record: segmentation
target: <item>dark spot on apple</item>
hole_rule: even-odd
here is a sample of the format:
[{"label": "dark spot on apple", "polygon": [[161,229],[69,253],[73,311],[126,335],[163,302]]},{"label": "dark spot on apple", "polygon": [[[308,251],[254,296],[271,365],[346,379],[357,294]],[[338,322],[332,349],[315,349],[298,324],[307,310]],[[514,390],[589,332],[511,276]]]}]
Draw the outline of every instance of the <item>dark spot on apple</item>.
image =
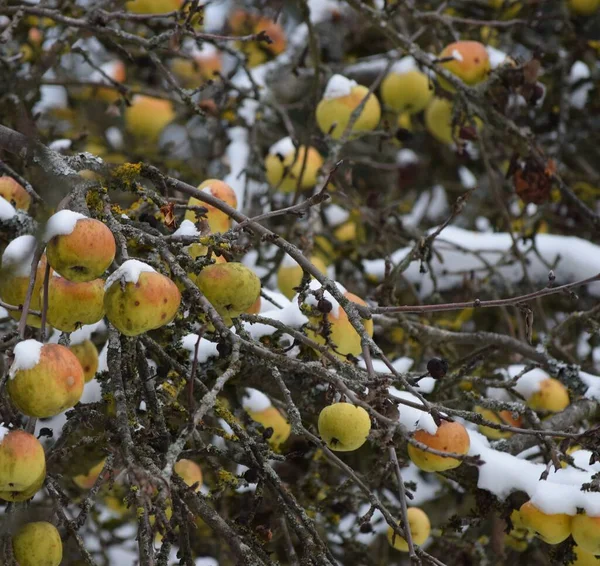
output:
[{"label": "dark spot on apple", "polygon": [[135,306],[139,306],[140,302],[139,301],[135,301],[134,304]]},{"label": "dark spot on apple", "polygon": [[163,320],[166,319],[166,313],[162,313],[161,315],[161,319]]}]

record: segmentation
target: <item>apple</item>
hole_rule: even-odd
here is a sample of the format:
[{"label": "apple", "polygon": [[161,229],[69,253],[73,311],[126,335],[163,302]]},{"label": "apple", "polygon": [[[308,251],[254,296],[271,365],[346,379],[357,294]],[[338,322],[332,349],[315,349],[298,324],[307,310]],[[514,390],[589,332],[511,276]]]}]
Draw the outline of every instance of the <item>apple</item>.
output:
[{"label": "apple", "polygon": [[121,333],[127,336],[136,336],[161,327],[171,322],[177,313],[181,302],[181,294],[175,283],[167,277],[157,272],[150,266],[138,260],[128,260],[107,279],[105,287],[104,306],[107,318]]},{"label": "apple", "polygon": [[87,490],[91,489],[94,485],[98,477],[104,468],[106,460],[105,458],[91,468],[86,474],[79,474],[73,477],[73,481],[80,489]]},{"label": "apple", "polygon": [[[32,261],[37,243],[35,237],[30,235],[24,235],[16,238],[9,243],[2,254],[0,273],[0,298],[7,303],[16,306],[23,305],[25,301],[30,277]],[[40,291],[43,285],[46,266],[46,256],[42,255],[36,271],[35,281],[30,306],[32,310],[41,311]],[[41,317],[29,314],[27,318],[27,324],[37,328],[41,327]],[[21,311],[9,311],[9,316],[16,320],[20,319]]]},{"label": "apple", "polygon": [[45,238],[47,242],[46,254],[51,267],[59,274],[70,281],[79,282],[91,281],[101,276],[115,259],[116,245],[113,234],[107,226],[99,221],[68,210],[60,210],[49,219],[46,227]]},{"label": "apple", "polygon": [[508,547],[521,552],[525,550],[533,536],[527,527],[523,523],[519,510],[513,508],[510,518],[512,525],[512,527],[509,533],[505,535],[504,542]]},{"label": "apple", "polygon": [[[297,292],[295,289],[300,285],[304,273],[302,267],[291,258],[288,255],[281,264],[277,272],[277,285],[279,289],[288,299],[292,299]],[[327,275],[327,267],[322,259],[318,256],[311,256],[308,260],[322,273]]]},{"label": "apple", "polygon": [[179,9],[183,3],[183,0],[128,0],[126,3],[126,8],[129,12],[141,14],[158,14],[171,12]]},{"label": "apple", "polygon": [[[475,41],[458,41],[447,45],[439,55],[439,59],[444,59],[451,58],[451,60],[441,63],[441,66],[448,70],[459,78],[466,84],[471,86],[481,82],[488,77],[491,67],[488,53],[485,47],[482,43]],[[454,91],[454,88],[444,79],[440,75],[439,79],[440,85],[447,90]]]},{"label": "apple", "polygon": [[[431,530],[431,525],[428,515],[421,509],[417,507],[411,507],[407,509],[407,519],[409,524],[411,536],[414,544],[421,545],[426,541],[430,534]],[[390,545],[395,549],[407,553],[409,549],[406,540],[398,535],[390,525],[387,531],[387,539]],[[399,520],[398,525],[403,526]]]},{"label": "apple", "polygon": [[571,533],[571,529],[572,517],[566,514],[546,514],[539,510],[531,501],[528,501],[521,506],[519,511],[522,523],[526,528],[533,532],[540,538],[549,544],[558,544],[568,538]]},{"label": "apple", "polygon": [[539,390],[527,399],[528,406],[537,411],[559,412],[565,409],[570,403],[568,390],[561,382],[553,378],[549,378],[542,380],[539,384]]},{"label": "apple", "polygon": [[7,491],[0,491],[0,499],[11,502],[23,502],[33,498],[38,491],[43,487],[46,477],[46,468],[44,464],[44,468],[42,472],[35,481],[35,482],[25,489],[21,491],[5,490]]},{"label": "apple", "polygon": [[[213,206],[198,199],[191,197],[188,202],[188,206],[201,206],[207,209],[206,217],[211,233],[226,232],[231,226],[231,218],[225,213]],[[237,198],[233,189],[225,182],[215,179],[208,179],[198,186],[199,190],[206,192],[221,200],[233,208],[237,208]],[[188,210],[185,215],[185,219],[196,222],[196,213],[192,210]]]},{"label": "apple", "polygon": [[262,41],[245,41],[236,43],[237,48],[243,53],[246,54],[249,68],[255,67],[280,54],[285,50],[287,44],[285,34],[282,27],[276,22],[270,19],[241,9],[236,9],[229,18],[229,25],[234,35],[243,36],[265,32],[271,42],[269,43]]},{"label": "apple", "polygon": [[384,79],[381,84],[381,95],[383,103],[388,107],[398,113],[416,114],[425,109],[433,97],[434,93],[433,87],[429,78],[426,74],[415,68],[400,72],[392,70]]},{"label": "apple", "polygon": [[[104,294],[104,282],[101,278],[83,282],[74,282],[59,276],[55,273],[49,280],[48,287],[48,298],[47,321],[53,327],[64,332],[72,332],[83,325],[97,323],[104,315],[104,308],[103,304]],[[43,306],[44,290],[42,286],[40,300]]]},{"label": "apple", "polygon": [[262,298],[260,295],[256,300],[245,312],[247,314],[252,314],[256,315],[260,314],[262,307]]},{"label": "apple", "polygon": [[203,42],[202,49],[197,49],[192,52],[189,58],[177,57],[171,63],[171,70],[181,81],[186,88],[197,88],[204,84],[210,80],[216,80],[222,69],[222,58],[220,52],[211,44]]},{"label": "apple", "polygon": [[21,430],[14,430],[10,431],[4,427],[0,426],[0,494],[22,492],[30,489],[38,483],[41,476],[45,476],[46,467],[44,450],[40,442],[33,435]]},{"label": "apple", "polygon": [[[328,339],[334,346],[333,353],[343,360],[348,355],[359,356],[362,352],[362,347],[360,335],[356,331],[352,325],[345,310],[336,303],[326,317],[329,332]],[[318,332],[308,327],[306,331],[307,336],[319,344],[326,344],[327,341],[324,335],[325,328],[321,329],[322,323],[322,317],[309,316],[311,326],[319,328]],[[349,292],[345,291],[344,296],[349,300],[360,305],[366,306],[366,303],[359,297]],[[373,333],[373,321],[370,319],[361,319],[366,331],[368,335],[372,337]]]},{"label": "apple", "polygon": [[571,562],[571,566],[600,566],[600,556],[596,556],[592,553],[585,550],[581,547],[576,544],[573,548],[576,558],[575,562]]},{"label": "apple", "polygon": [[84,374],[84,379],[86,383],[92,380],[96,373],[99,365],[99,356],[97,348],[91,340],[84,340],[83,342],[76,344],[72,344],[69,348],[74,355],[76,356],[82,367]]},{"label": "apple", "polygon": [[[474,410],[487,420],[494,423],[507,425],[515,427],[520,427],[523,419],[519,416],[515,418],[511,411],[505,410],[497,412],[492,410],[477,406]],[[509,431],[504,431],[481,425],[478,426],[480,432],[488,438],[495,440],[503,438],[509,438],[513,433]]]},{"label": "apple", "polygon": [[318,126],[324,134],[329,135],[334,139],[339,139],[345,131],[354,110],[367,98],[361,112],[351,128],[351,137],[357,137],[362,133],[375,129],[379,123],[381,115],[381,110],[379,102],[374,94],[370,93],[368,88],[359,84],[340,75],[334,75],[329,81],[323,96],[316,109],[316,118]]},{"label": "apple", "polygon": [[194,461],[187,459],[180,459],[175,464],[173,469],[176,474],[181,477],[184,482],[190,487],[197,483],[195,491],[199,491],[202,486],[203,476],[200,466]]},{"label": "apple", "polygon": [[10,368],[7,388],[11,401],[21,412],[30,417],[45,418],[54,416],[72,407],[78,403],[83,392],[84,380],[83,370],[77,358],[67,347],[57,344],[43,344],[34,340],[25,340],[17,344],[14,349],[14,361]]},{"label": "apple", "polygon": [[452,124],[453,105],[450,101],[444,98],[434,97],[425,112],[425,125],[430,134],[436,139],[442,143],[451,144],[455,141],[455,137],[458,132],[453,131]]},{"label": "apple", "polygon": [[135,137],[141,140],[149,142],[156,142],[162,131],[176,117],[172,101],[143,95],[135,95],[132,100],[131,105],[126,108],[124,113],[125,125],[126,130]]},{"label": "apple", "polygon": [[[433,449],[443,452],[465,455],[468,453],[470,446],[470,439],[466,429],[462,424],[455,422],[443,421],[434,435],[422,430],[416,431],[413,438]],[[431,453],[410,444],[408,446],[408,454],[413,463],[422,470],[429,472],[435,472],[444,471],[456,468],[462,463],[459,459],[443,456]]]},{"label": "apple", "polygon": [[256,422],[262,425],[265,429],[269,428],[273,428],[273,433],[269,440],[269,444],[276,449],[288,439],[291,433],[291,426],[287,420],[276,407],[271,406],[260,411],[248,411],[249,416]]},{"label": "apple", "polygon": [[[124,83],[127,75],[125,64],[120,60],[113,60],[101,66],[102,71],[108,76],[118,83]],[[95,92],[95,96],[99,99],[110,104],[115,103],[120,97],[119,91],[115,88],[109,87],[98,87]],[[107,82],[105,77],[101,77],[99,82]]]},{"label": "apple", "polygon": [[600,0],[568,0],[568,5],[570,10],[575,13],[581,15],[590,15],[597,11],[600,7]]},{"label": "apple", "polygon": [[323,159],[317,150],[313,147],[301,146],[295,148],[291,139],[287,137],[282,139],[271,147],[265,161],[266,177],[271,186],[285,193],[293,192],[298,189],[303,190],[313,188],[316,184],[319,171],[323,164]]},{"label": "apple", "polygon": [[260,295],[261,285],[260,280],[254,272],[243,264],[234,262],[209,265],[201,270],[197,278],[197,285],[200,290],[227,324],[231,325],[231,318],[238,316],[252,306]]},{"label": "apple", "polygon": [[47,522],[32,522],[24,525],[16,532],[12,539],[12,546],[14,557],[20,566],[59,566],[62,560],[63,554],[61,537],[55,526]]},{"label": "apple", "polygon": [[0,178],[0,196],[4,198],[16,208],[26,211],[29,209],[31,201],[31,197],[24,187],[13,178],[3,174]]},{"label": "apple", "polygon": [[600,517],[589,516],[586,514],[578,514],[573,517],[571,526],[573,538],[580,548],[595,555],[600,555]]},{"label": "apple", "polygon": [[340,402],[326,407],[320,413],[318,419],[318,429],[321,437],[331,451],[344,452],[358,450],[366,441],[371,429],[371,420],[365,408],[344,402]]}]

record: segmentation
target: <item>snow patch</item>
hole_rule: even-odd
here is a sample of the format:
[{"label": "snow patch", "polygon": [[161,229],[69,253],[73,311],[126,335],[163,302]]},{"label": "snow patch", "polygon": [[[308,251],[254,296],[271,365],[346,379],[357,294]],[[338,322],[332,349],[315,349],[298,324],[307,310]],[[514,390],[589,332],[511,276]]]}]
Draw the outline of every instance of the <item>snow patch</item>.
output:
[{"label": "snow patch", "polygon": [[[206,363],[210,357],[218,357],[219,353],[217,349],[217,344],[202,337],[198,346],[197,363]],[[199,336],[196,334],[188,334],[181,339],[182,348],[190,352],[189,360],[193,361]]]},{"label": "snow patch", "polygon": [[[399,422],[410,432],[419,430],[423,430],[432,435],[436,434],[438,428],[432,416],[427,411],[423,405],[423,410],[418,409],[402,404],[398,405],[399,415]],[[393,386],[388,387],[389,394],[393,397],[419,405],[421,405],[421,401],[416,396],[409,392],[399,390]]]},{"label": "snow patch", "polygon": [[507,61],[508,55],[502,51],[490,46],[486,46],[486,50],[488,54],[489,59],[491,68],[495,69]]},{"label": "snow patch", "polygon": [[576,461],[584,469],[580,470],[570,467],[551,472],[546,480],[539,480],[546,467],[545,463],[537,463],[491,448],[488,440],[475,430],[468,430],[470,441],[469,456],[479,455],[485,464],[479,465],[478,487],[489,491],[503,500],[514,491],[525,491],[529,496],[532,503],[544,513],[549,514],[563,513],[574,516],[579,508],[584,509],[589,516],[600,516],[600,493],[582,491],[581,486],[585,483],[590,483],[596,470],[585,462],[585,453]]},{"label": "snow patch", "polygon": [[119,281],[136,284],[138,281],[141,274],[145,272],[155,273],[157,271],[149,265],[138,260],[133,259],[126,261],[115,271],[107,278],[104,288],[106,292],[115,282]]},{"label": "snow patch", "polygon": [[328,100],[344,97],[350,95],[353,87],[357,86],[357,82],[347,78],[339,74],[335,74],[330,79],[327,84],[325,91],[322,98]]},{"label": "snow patch", "polygon": [[246,388],[246,392],[242,400],[242,405],[245,410],[251,412],[260,412],[265,410],[272,406],[270,399],[265,394],[258,390],[253,388]]},{"label": "snow patch", "polygon": [[15,277],[29,277],[31,270],[31,266],[37,242],[35,237],[31,235],[25,235],[16,238],[10,242],[3,252],[1,265],[3,270],[7,270],[10,276]]},{"label": "snow patch", "polygon": [[16,214],[16,210],[11,203],[4,198],[0,196],[0,221],[6,221],[12,219]]},{"label": "snow patch", "polygon": [[[504,261],[506,254],[510,255],[513,243],[509,233],[481,233],[449,225],[436,239],[434,245],[435,253],[432,258],[431,271],[436,274],[438,291],[443,291],[460,286],[463,282],[462,273],[486,268],[486,262],[493,266],[501,276],[513,282],[521,281],[523,274],[522,264],[516,260],[507,266]],[[518,242],[519,249],[527,261],[527,272],[533,281],[547,283],[548,279],[548,264],[555,265],[556,285],[593,276],[600,273],[600,246],[577,237],[546,234],[537,234],[536,239],[536,254],[529,243]],[[410,282],[420,286],[419,292],[422,297],[427,296],[434,290],[434,284],[429,273],[425,274],[419,273],[419,262],[412,262],[404,274]],[[367,273],[378,279],[384,278],[385,270],[385,259],[364,260],[363,265]],[[390,259],[393,265],[400,263],[412,250],[412,246],[399,249],[391,255]],[[587,285],[587,292],[594,296],[600,296],[600,282]],[[452,273],[444,273],[445,266],[452,266]],[[473,255],[473,251],[478,252],[479,256]],[[429,234],[437,229],[432,228]]]},{"label": "snow patch", "polygon": [[467,167],[461,166],[458,170],[458,174],[461,182],[463,186],[467,189],[474,189],[477,185],[477,180],[475,176]]},{"label": "snow patch", "polygon": [[457,50],[455,49],[453,49],[451,53],[451,56],[456,60],[461,62],[464,61],[462,54]]},{"label": "snow patch", "polygon": [[396,163],[399,165],[407,165],[416,164],[419,162],[419,158],[417,154],[413,150],[407,149],[402,149],[397,152],[396,157]]},{"label": "snow patch", "polygon": [[[292,302],[281,309],[277,308],[260,313],[260,316],[266,318],[278,321],[287,326],[293,328],[299,328],[308,323],[308,319],[301,311],[297,302]],[[245,330],[256,340],[268,335],[274,334],[278,329],[266,323],[253,323],[244,321],[243,324]]]},{"label": "snow patch", "polygon": [[175,236],[200,236],[200,232],[198,230],[196,226],[192,221],[188,220],[184,220],[179,227],[172,235]]},{"label": "snow patch", "polygon": [[26,371],[34,368],[39,362],[44,344],[33,339],[29,339],[18,343],[14,349],[14,360],[9,371],[9,378],[13,379],[18,371]]},{"label": "snow patch", "polygon": [[330,227],[334,227],[342,224],[348,220],[350,216],[350,214],[347,210],[336,204],[331,204],[324,209],[324,214]]},{"label": "snow patch", "polygon": [[291,138],[289,136],[280,140],[271,146],[268,151],[269,155],[280,155],[284,157],[295,154],[296,148]]},{"label": "snow patch", "polygon": [[[593,82],[589,81],[577,88],[571,93],[570,102],[573,107],[579,109],[583,109],[586,105],[588,101],[589,93],[593,88]],[[590,70],[586,64],[581,61],[575,62],[571,68],[569,76],[569,83],[573,84],[590,78],[591,75]]]},{"label": "snow patch", "polygon": [[393,64],[390,70],[390,73],[399,74],[404,74],[413,71],[419,71],[418,65],[415,60],[412,56],[406,56],[401,59]]},{"label": "snow patch", "polygon": [[[540,383],[550,377],[547,373],[540,369],[534,368],[519,378],[514,388],[515,390],[527,400],[533,395],[540,390]],[[521,365],[513,365],[508,367],[508,373],[510,378],[516,377],[526,366]]]},{"label": "snow patch", "polygon": [[82,214],[69,210],[61,210],[53,215],[47,222],[44,234],[44,241],[48,242],[56,236],[67,235],[71,234],[74,231],[77,221],[88,218]]}]

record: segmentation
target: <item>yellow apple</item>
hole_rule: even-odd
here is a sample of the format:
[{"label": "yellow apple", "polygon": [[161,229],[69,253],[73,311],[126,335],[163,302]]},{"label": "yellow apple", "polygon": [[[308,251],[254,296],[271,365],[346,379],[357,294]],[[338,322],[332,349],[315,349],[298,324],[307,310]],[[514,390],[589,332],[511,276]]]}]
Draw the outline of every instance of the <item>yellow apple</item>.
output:
[{"label": "yellow apple", "polygon": [[600,7],[600,0],[568,0],[568,5],[570,10],[577,14],[584,15],[590,15],[597,11]]},{"label": "yellow apple", "polygon": [[597,556],[592,553],[585,550],[581,547],[576,544],[573,548],[576,558],[575,562],[571,563],[571,566],[600,566],[600,556]]},{"label": "yellow apple", "polygon": [[204,84],[210,80],[216,80],[222,69],[222,58],[220,52],[216,50],[212,44],[204,43],[202,49],[195,52],[188,58],[179,57],[174,59],[171,63],[171,68],[173,72],[181,81],[186,88],[197,88]]},{"label": "yellow apple", "polygon": [[[104,315],[103,301],[104,297],[104,282],[101,278],[83,282],[73,282],[55,274],[49,278],[48,291],[48,298],[47,321],[53,327],[64,332],[72,332],[83,325],[93,324],[101,320]],[[41,293],[41,300],[43,305],[44,290],[42,286]]]},{"label": "yellow apple", "polygon": [[[362,352],[361,338],[352,325],[345,310],[336,304],[326,316],[329,334],[328,337],[329,342],[333,344],[333,352],[343,360],[347,355],[359,356]],[[326,344],[327,340],[324,335],[326,328],[321,329],[322,323],[322,317],[310,317],[311,326],[320,327],[317,331],[307,328],[306,333],[308,337],[320,344]],[[347,299],[360,305],[366,306],[366,303],[360,298],[353,294],[346,291],[344,295]],[[362,322],[368,335],[372,337],[373,333],[373,323],[372,319],[362,319]]]},{"label": "yellow apple", "polygon": [[0,493],[7,492],[22,492],[28,490],[39,482],[39,477],[45,475],[46,466],[44,449],[41,444],[33,435],[21,430],[15,430],[9,431],[0,425]]},{"label": "yellow apple", "polygon": [[183,0],[128,0],[126,3],[126,8],[129,12],[141,14],[159,14],[174,11],[179,9],[183,3]]},{"label": "yellow apple", "polygon": [[537,411],[559,412],[565,409],[570,404],[568,390],[561,382],[553,378],[547,378],[539,383],[539,390],[535,392],[532,396],[527,399],[528,406]]},{"label": "yellow apple", "polygon": [[52,417],[72,407],[79,402],[83,391],[84,381],[83,370],[77,358],[67,347],[57,344],[42,344],[34,340],[25,340],[16,345],[14,351],[14,361],[10,368],[7,388],[11,401],[23,413],[28,416],[40,418]]},{"label": "yellow apple", "polygon": [[580,548],[595,555],[600,555],[600,517],[589,516],[586,514],[578,514],[573,517],[571,526],[573,538]]},{"label": "yellow apple", "polygon": [[371,420],[368,413],[364,408],[347,403],[337,403],[326,407],[319,413],[318,424],[319,434],[328,447],[333,451],[344,452],[358,450],[366,441],[371,429]]},{"label": "yellow apple", "polygon": [[209,265],[201,270],[197,278],[197,285],[200,290],[227,324],[231,324],[231,318],[238,316],[252,306],[260,295],[261,284],[260,280],[254,272],[243,264],[235,262]]},{"label": "yellow apple", "polygon": [[453,143],[457,132],[453,131],[452,124],[452,119],[453,107],[452,102],[444,98],[434,97],[425,112],[425,125],[430,134],[436,139],[442,143],[449,144]]},{"label": "yellow apple", "polygon": [[4,198],[16,208],[27,211],[29,208],[31,202],[31,198],[26,189],[10,176],[2,175],[0,178],[0,196]]},{"label": "yellow apple", "polygon": [[162,131],[175,117],[175,111],[171,101],[142,95],[135,95],[132,100],[131,105],[126,108],[124,113],[125,125],[127,131],[137,138],[144,141],[153,142],[157,141]]},{"label": "yellow apple", "polygon": [[529,501],[522,505],[519,511],[522,523],[526,528],[533,532],[541,539],[550,544],[558,544],[568,538],[571,533],[571,527],[572,517],[565,514],[546,514],[541,511]]},{"label": "yellow apple", "polygon": [[21,491],[14,491],[10,490],[6,491],[0,491],[0,499],[11,502],[23,502],[28,500],[35,496],[36,493],[43,487],[46,476],[46,469],[44,464],[44,468],[42,472],[38,477],[36,481],[27,488]]},{"label": "yellow apple", "polygon": [[84,374],[84,378],[86,383],[92,380],[97,371],[99,363],[99,356],[97,348],[91,340],[86,340],[80,343],[72,345],[69,348],[74,355],[76,356],[82,367]]},{"label": "yellow apple", "polygon": [[104,468],[105,463],[107,459],[103,459],[89,470],[86,474],[79,474],[73,477],[73,481],[80,489],[87,490],[91,489],[94,485],[98,477]]},{"label": "yellow apple", "polygon": [[312,147],[300,146],[296,149],[289,137],[281,140],[271,147],[265,161],[266,177],[271,186],[285,193],[312,188],[316,185],[318,173],[323,164],[323,159],[317,150]]},{"label": "yellow apple", "polygon": [[[477,406],[474,411],[480,414],[487,420],[494,423],[507,425],[515,427],[521,427],[522,419],[519,415],[516,419],[511,412],[512,411],[504,410],[497,412],[492,410]],[[509,431],[503,431],[482,425],[479,425],[479,431],[487,437],[494,440],[504,438],[509,438],[513,433]]]},{"label": "yellow apple", "polygon": [[62,543],[60,535],[57,529],[51,523],[45,522],[32,522],[24,525],[16,532],[12,539],[12,546],[14,556],[20,566],[59,566],[62,560]]},{"label": "yellow apple", "polygon": [[[9,243],[3,252],[0,273],[0,299],[11,305],[19,306],[24,304],[28,288],[32,261],[37,243],[35,237],[30,235],[24,235],[16,238]],[[46,256],[43,254],[36,271],[35,281],[30,306],[31,310],[41,311],[40,291],[43,285],[46,266]],[[41,318],[36,315],[28,315],[26,324],[37,328],[41,327]],[[21,316],[21,311],[12,311],[8,313],[14,320],[19,320]]]},{"label": "yellow apple", "polygon": [[[298,264],[288,255],[283,261],[277,272],[277,284],[279,289],[288,299],[292,299],[297,292],[295,289],[300,285],[304,273],[302,267]],[[327,267],[323,261],[319,256],[313,256],[309,258],[311,263],[323,274],[327,274]]]},{"label": "yellow apple", "polygon": [[176,462],[173,469],[176,474],[181,477],[184,482],[190,487],[195,484],[197,484],[195,491],[199,491],[202,486],[203,476],[200,466],[194,461],[187,459],[181,459]]},{"label": "yellow apple", "polygon": [[426,74],[416,69],[412,69],[405,72],[390,72],[384,79],[381,84],[381,95],[383,103],[394,111],[401,113],[416,114],[425,109],[433,97],[434,93],[433,86]]},{"label": "yellow apple", "polygon": [[340,75],[334,75],[329,81],[322,99],[316,109],[316,118],[318,126],[324,134],[329,135],[334,139],[339,139],[347,128],[353,111],[359,107],[363,100],[367,99],[358,117],[351,129],[351,137],[358,137],[361,133],[374,130],[380,122],[381,110],[379,102],[374,94],[370,93],[368,88],[346,78]]},{"label": "yellow apple", "polygon": [[[188,206],[201,206],[207,209],[206,217],[211,233],[226,232],[231,226],[231,218],[225,213],[213,206],[198,199],[191,197],[188,202]],[[215,179],[208,179],[198,186],[199,190],[206,192],[221,200],[233,208],[237,208],[237,199],[234,190],[225,182]],[[195,223],[196,221],[196,213],[192,210],[188,210],[185,215],[185,219]]]},{"label": "yellow apple", "polygon": [[70,281],[81,282],[91,281],[101,276],[111,264],[115,256],[116,250],[116,244],[113,234],[107,226],[99,221],[68,210],[61,210],[52,216],[47,223],[45,237],[47,243],[46,254],[51,267],[59,274]]},{"label": "yellow apple", "polygon": [[[470,439],[466,429],[462,424],[455,422],[443,421],[434,435],[422,430],[415,431],[414,439],[422,443],[435,450],[443,452],[464,455],[468,453],[470,446]],[[461,460],[455,458],[447,457],[431,453],[410,444],[408,446],[408,454],[413,463],[423,470],[429,472],[438,472],[453,469],[461,465]]]},{"label": "yellow apple", "polygon": [[276,407],[271,406],[260,411],[248,411],[249,416],[256,422],[262,425],[265,429],[269,428],[273,428],[273,433],[268,442],[275,448],[277,448],[289,438],[291,431],[291,426],[287,420]]},{"label": "yellow apple", "polygon": [[[426,541],[430,534],[431,530],[431,525],[428,515],[421,509],[417,507],[411,507],[407,509],[407,517],[413,542],[417,545],[421,545]],[[392,527],[388,527],[387,534],[387,539],[390,545],[395,549],[404,552],[409,552],[408,544],[405,539],[396,534]],[[401,525],[400,520],[397,524]]]},{"label": "yellow apple", "polygon": [[137,260],[128,260],[108,278],[105,287],[104,306],[107,318],[121,333],[127,336],[136,336],[161,327],[171,322],[177,313],[181,302],[181,293],[173,281],[167,277],[157,272],[150,266]]}]

